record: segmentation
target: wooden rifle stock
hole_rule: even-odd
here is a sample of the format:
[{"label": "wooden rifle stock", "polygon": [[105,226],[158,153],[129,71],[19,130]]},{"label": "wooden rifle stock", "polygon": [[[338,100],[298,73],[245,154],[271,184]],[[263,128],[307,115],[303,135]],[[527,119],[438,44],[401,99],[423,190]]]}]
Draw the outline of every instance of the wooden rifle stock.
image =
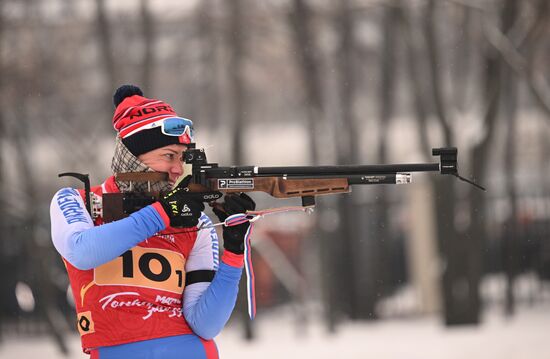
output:
[{"label": "wooden rifle stock", "polygon": [[[190,192],[219,191],[225,193],[250,192],[264,192],[276,198],[286,198],[339,193],[350,193],[351,189],[347,178],[311,178],[295,179],[279,177],[255,177],[251,183],[253,183],[252,188],[224,188],[220,186],[220,180],[213,178],[207,180],[207,186],[195,183],[189,184]],[[153,172],[131,172],[116,174],[116,180],[136,182],[154,182],[166,179],[166,174]]]},{"label": "wooden rifle stock", "polygon": [[208,187],[200,185],[194,184],[189,185],[191,191],[195,192],[199,191],[210,190],[219,191],[225,193],[250,192],[264,192],[276,198],[285,198],[309,196],[313,196],[325,194],[342,193],[347,193],[352,191],[346,178],[326,178],[291,179],[287,179],[280,177],[258,177],[253,180],[253,187],[249,188],[241,188],[233,189],[220,187],[220,180],[216,179],[208,179]]}]

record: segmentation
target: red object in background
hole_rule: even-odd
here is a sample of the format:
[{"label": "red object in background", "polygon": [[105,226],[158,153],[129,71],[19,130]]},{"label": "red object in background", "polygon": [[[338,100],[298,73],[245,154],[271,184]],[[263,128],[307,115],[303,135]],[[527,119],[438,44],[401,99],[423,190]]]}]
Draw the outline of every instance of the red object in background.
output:
[{"label": "red object in background", "polygon": [[[262,253],[258,250],[252,251],[254,265],[255,277],[257,308],[263,308],[270,307],[285,302],[289,297],[288,293],[281,284],[268,263],[270,259],[265,257],[267,253]],[[262,237],[253,239],[264,241],[265,240],[272,241],[283,253],[287,259],[300,275],[301,271],[300,265],[302,253],[301,252],[302,245],[301,241],[304,237],[304,232],[293,232],[270,230],[262,232]]]}]

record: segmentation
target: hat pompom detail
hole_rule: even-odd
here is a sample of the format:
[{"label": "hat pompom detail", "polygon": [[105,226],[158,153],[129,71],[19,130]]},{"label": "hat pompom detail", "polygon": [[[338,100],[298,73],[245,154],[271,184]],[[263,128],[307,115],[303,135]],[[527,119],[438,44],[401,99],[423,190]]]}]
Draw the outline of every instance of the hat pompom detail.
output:
[{"label": "hat pompom detail", "polygon": [[121,85],[115,92],[113,96],[113,101],[115,108],[126,98],[129,97],[136,95],[143,96],[143,94],[142,90],[138,87],[134,85]]}]

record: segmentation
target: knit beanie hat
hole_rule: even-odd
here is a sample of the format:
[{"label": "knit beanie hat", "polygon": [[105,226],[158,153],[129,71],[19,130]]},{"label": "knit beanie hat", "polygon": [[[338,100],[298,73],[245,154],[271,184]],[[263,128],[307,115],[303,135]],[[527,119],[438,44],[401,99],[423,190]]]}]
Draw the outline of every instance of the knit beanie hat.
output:
[{"label": "knit beanie hat", "polygon": [[113,119],[113,125],[118,134],[118,136],[131,153],[136,157],[152,150],[173,144],[188,144],[193,141],[191,127],[180,136],[168,135],[162,132],[161,124],[163,119],[178,117],[176,113],[170,105],[160,100],[146,98],[139,87],[132,85],[123,85],[116,90],[113,97],[115,108]]}]

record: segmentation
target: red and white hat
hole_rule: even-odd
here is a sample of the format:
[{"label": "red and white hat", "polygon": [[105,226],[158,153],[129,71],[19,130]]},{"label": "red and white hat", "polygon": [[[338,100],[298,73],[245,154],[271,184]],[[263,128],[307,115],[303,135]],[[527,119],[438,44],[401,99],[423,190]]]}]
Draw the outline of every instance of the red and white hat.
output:
[{"label": "red and white hat", "polygon": [[[116,90],[113,99],[116,108],[113,118],[113,125],[119,136],[126,147],[136,156],[143,154],[152,150],[173,144],[188,144],[192,142],[192,128],[184,132],[180,135],[170,135],[165,133],[162,129],[162,124],[164,120],[171,118],[179,118],[174,110],[170,105],[160,100],[146,98],[137,86],[129,85],[123,85]],[[181,119],[187,121],[192,124],[190,120],[180,118]]]}]

